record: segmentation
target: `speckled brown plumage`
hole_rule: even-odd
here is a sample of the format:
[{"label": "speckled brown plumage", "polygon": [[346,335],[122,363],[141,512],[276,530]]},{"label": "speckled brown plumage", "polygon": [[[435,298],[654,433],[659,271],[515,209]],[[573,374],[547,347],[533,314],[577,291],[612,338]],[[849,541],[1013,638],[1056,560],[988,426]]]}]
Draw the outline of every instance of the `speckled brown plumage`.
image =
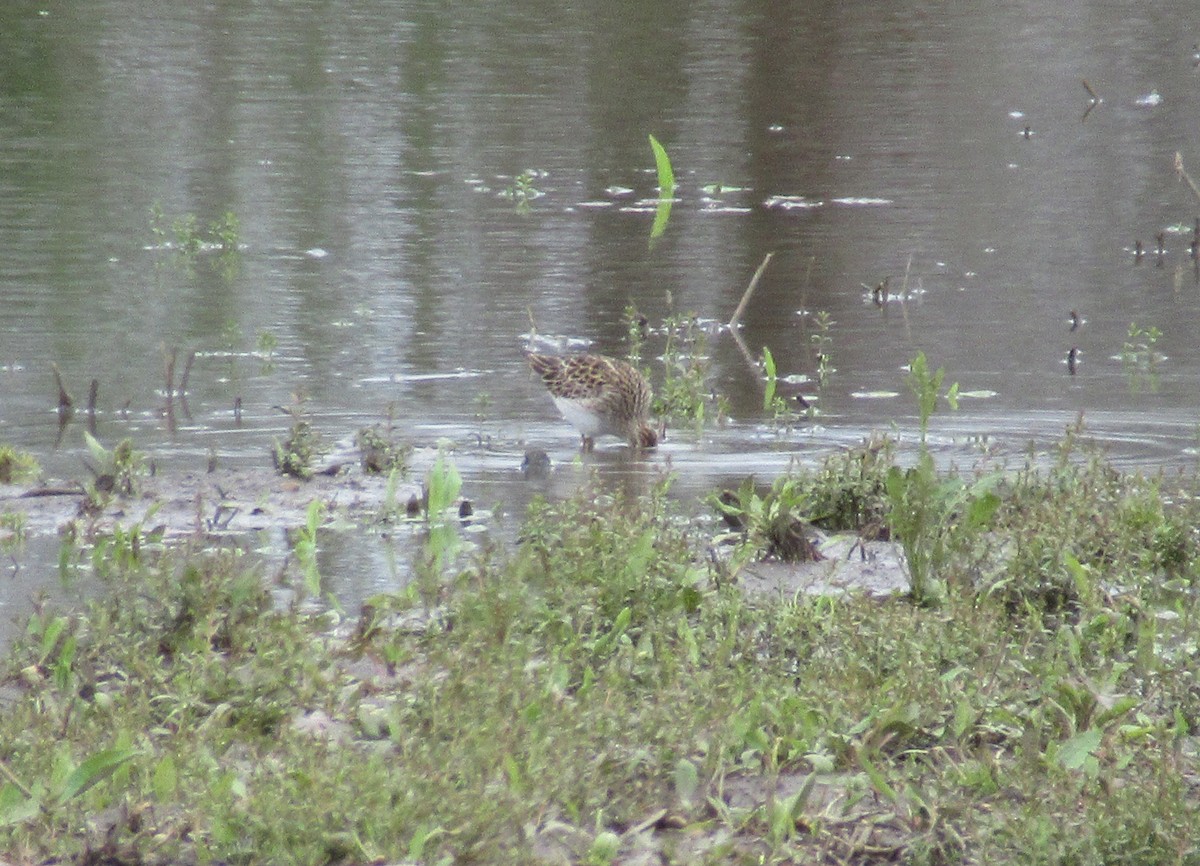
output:
[{"label": "speckled brown plumage", "polygon": [[562,357],[529,353],[528,360],[533,369],[542,379],[563,416],[581,432],[584,451],[592,450],[595,436],[609,434],[624,437],[633,448],[654,448],[657,444],[657,435],[647,422],[652,396],[648,382],[636,368],[623,361],[596,354],[587,354]]}]

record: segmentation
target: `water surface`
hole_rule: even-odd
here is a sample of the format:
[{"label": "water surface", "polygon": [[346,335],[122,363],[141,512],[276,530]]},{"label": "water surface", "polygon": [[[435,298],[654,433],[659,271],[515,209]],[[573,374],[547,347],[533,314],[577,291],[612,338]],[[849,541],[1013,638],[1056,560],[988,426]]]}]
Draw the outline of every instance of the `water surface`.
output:
[{"label": "water surface", "polygon": [[[531,314],[539,334],[623,354],[630,304],[656,323],[673,314],[726,322],[764,254],[775,254],[745,315],[741,335],[753,358],[768,345],[784,374],[815,376],[813,315],[827,312],[831,376],[805,386],[821,417],[779,432],[762,411],[761,375],[726,334],[712,338],[712,389],[730,398],[730,424],[700,436],[679,430],[648,464],[603,452],[593,462],[611,478],[675,472],[680,495],[700,495],[722,480],[781,472],[794,457],[812,462],[881,428],[912,440],[915,410],[901,368],[919,350],[974,396],[934,422],[938,447],[958,461],[1052,442],[1079,416],[1121,463],[1151,470],[1195,461],[1200,285],[1188,248],[1200,202],[1174,172],[1175,153],[1200,176],[1194,121],[1200,107],[1189,5],[852,3],[698,2],[683,10],[642,3],[432,3],[153,4],[128,0],[43,5],[18,1],[0,8],[0,439],[34,452],[53,476],[79,477],[85,452],[78,418],[59,438],[51,364],[57,364],[78,401],[99,380],[98,436],[110,444],[127,435],[165,471],[194,471],[208,461],[261,465],[297,399],[331,440],[388,417],[419,448],[451,439],[470,495],[513,523],[532,494],[564,495],[588,473],[570,467],[578,443],[522,364]],[[355,596],[402,581],[405,551],[331,537],[324,570]],[[202,229],[229,211],[239,219],[239,253],[184,258],[167,246],[171,222],[193,215]],[[656,187],[649,133],[669,148],[679,184],[666,233],[650,243]],[[164,349],[195,353],[186,412],[164,413]],[[527,446],[545,447],[563,467],[545,487],[526,484],[516,469]],[[10,605],[57,569],[31,545],[23,578],[0,593]],[[1131,326],[1159,329],[1149,368],[1121,362]],[[888,277],[889,298],[877,306],[869,289]],[[1082,354],[1073,376],[1064,360],[1072,346]],[[1103,101],[1091,107],[1084,80]]]}]

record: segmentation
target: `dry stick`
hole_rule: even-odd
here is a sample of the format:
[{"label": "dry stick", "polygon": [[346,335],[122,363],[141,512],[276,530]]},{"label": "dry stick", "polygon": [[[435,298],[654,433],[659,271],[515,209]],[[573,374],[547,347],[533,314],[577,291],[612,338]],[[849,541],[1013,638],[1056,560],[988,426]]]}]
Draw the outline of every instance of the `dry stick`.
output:
[{"label": "dry stick", "polygon": [[1174,168],[1178,176],[1186,182],[1199,200],[1200,198],[1200,189],[1187,172],[1184,167],[1180,151],[1176,152]]},{"label": "dry stick", "polygon": [[734,330],[748,303],[767,265],[775,253],[773,251],[767,253],[749,283],[739,303],[727,325],[731,330]]},{"label": "dry stick", "polygon": [[58,390],[58,408],[60,413],[68,411],[73,407],[73,401],[70,395],[66,390],[62,378],[61,373],[56,363],[52,363],[52,368],[55,378]]},{"label": "dry stick", "polygon": [[1082,86],[1083,86],[1089,95],[1093,103],[1097,104],[1101,102],[1101,98],[1094,91],[1086,79],[1081,79]]}]

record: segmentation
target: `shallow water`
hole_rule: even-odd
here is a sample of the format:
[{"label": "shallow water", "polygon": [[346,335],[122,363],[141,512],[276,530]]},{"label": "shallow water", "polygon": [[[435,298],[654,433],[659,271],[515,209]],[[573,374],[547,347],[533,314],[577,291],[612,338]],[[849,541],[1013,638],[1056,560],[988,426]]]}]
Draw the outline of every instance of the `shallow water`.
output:
[{"label": "shallow water", "polygon": [[[617,354],[625,352],[623,310],[632,303],[655,324],[673,312],[726,322],[764,254],[775,252],[739,332],[753,357],[769,345],[782,374],[815,376],[814,314],[829,314],[829,380],[800,385],[822,414],[780,435],[763,414],[761,375],[727,334],[712,337],[713,389],[731,399],[731,423],[698,438],[678,430],[651,460],[638,464],[609,447],[587,462],[616,483],[646,483],[668,467],[684,497],[752,473],[763,478],[886,429],[912,443],[916,411],[901,368],[921,349],[972,397],[934,421],[935,442],[947,460],[969,461],[983,449],[1018,459],[1030,441],[1045,448],[1083,413],[1087,429],[1124,465],[1149,470],[1195,463],[1200,283],[1188,247],[1200,201],[1174,174],[1175,153],[1200,177],[1194,130],[1200,96],[1188,5],[997,4],[984,8],[924,3],[697,2],[681,13],[643,4],[473,4],[449,16],[438,2],[238,5],[212,1],[164,9],[128,0],[103,0],[73,9],[7,2],[0,11],[0,383],[0,440],[33,451],[55,477],[83,475],[82,417],[58,436],[52,363],[78,401],[99,380],[98,436],[110,444],[127,435],[165,471],[196,471],[213,455],[226,465],[262,465],[299,392],[318,429],[334,440],[391,415],[403,437],[422,447],[451,439],[470,499],[496,508],[496,526],[512,526],[533,494],[565,495],[589,474],[572,463],[578,443],[523,365],[521,349],[533,315],[538,334]],[[353,598],[402,582],[408,553],[394,545],[331,532],[321,555],[334,590]],[[239,252],[185,258],[173,249],[172,222],[194,214],[201,229],[229,210],[239,218]],[[56,547],[28,544],[20,579],[0,586],[0,610],[19,610],[32,589],[57,582]],[[656,193],[649,133],[669,149],[679,183],[666,232],[651,244]],[[186,406],[165,414],[163,347],[196,353]],[[528,484],[517,470],[527,446],[548,449],[560,467],[545,483]],[[1121,360],[1132,324],[1162,332],[1131,365]],[[888,298],[877,306],[869,290],[887,277]],[[1065,361],[1072,346],[1082,353],[1073,376]],[[1083,79],[1104,100],[1090,109]]]}]

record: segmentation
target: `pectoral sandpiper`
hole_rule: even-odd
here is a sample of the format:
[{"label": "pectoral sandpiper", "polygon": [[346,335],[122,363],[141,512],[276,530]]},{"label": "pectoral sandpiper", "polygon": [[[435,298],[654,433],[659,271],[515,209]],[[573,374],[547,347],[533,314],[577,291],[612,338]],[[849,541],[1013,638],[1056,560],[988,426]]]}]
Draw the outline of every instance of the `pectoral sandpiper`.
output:
[{"label": "pectoral sandpiper", "polygon": [[563,417],[579,430],[582,437],[582,448],[585,452],[593,449],[595,436],[610,434],[625,438],[633,448],[643,449],[656,447],[658,436],[646,421],[652,398],[650,387],[644,376],[633,366],[623,361],[595,354],[584,354],[563,357],[528,353],[528,360],[533,369],[542,379]]}]

